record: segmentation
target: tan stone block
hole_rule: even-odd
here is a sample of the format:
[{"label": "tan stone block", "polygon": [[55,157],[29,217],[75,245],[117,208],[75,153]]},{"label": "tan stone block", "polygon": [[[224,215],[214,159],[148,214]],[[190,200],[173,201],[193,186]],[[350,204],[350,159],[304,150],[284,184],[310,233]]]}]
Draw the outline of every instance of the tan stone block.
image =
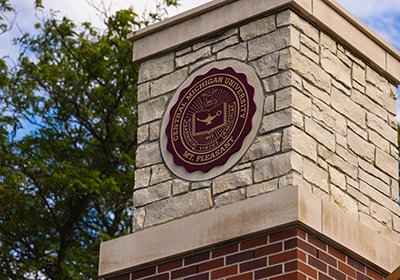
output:
[{"label": "tan stone block", "polygon": [[146,215],[145,208],[135,208],[133,212],[133,231],[137,231],[143,229],[145,216]]},{"label": "tan stone block", "polygon": [[321,53],[321,65],[323,69],[329,73],[337,80],[341,82],[347,86],[347,87],[351,87],[351,68],[349,67],[345,64],[335,55],[328,50],[322,48]]},{"label": "tan stone block", "polygon": [[302,155],[311,159],[315,161],[317,160],[317,142],[303,131],[298,129],[294,127],[292,127],[292,146],[294,150],[298,152]]},{"label": "tan stone block", "polygon": [[163,115],[165,111],[169,98],[166,94],[162,96],[158,97],[139,104],[138,107],[138,124],[141,125],[161,118]]},{"label": "tan stone block", "polygon": [[239,60],[245,61],[247,58],[247,52],[248,54],[246,43],[242,43],[235,45],[225,49],[217,53],[217,58],[218,60],[228,58],[235,58]]},{"label": "tan stone block", "polygon": [[143,167],[155,164],[161,163],[162,161],[160,150],[158,142],[151,142],[151,143],[139,145],[137,149],[136,156],[136,164],[137,168]]},{"label": "tan stone block", "polygon": [[[396,201],[400,206],[400,197],[399,180],[397,179],[391,179],[391,196],[390,198],[394,201]],[[400,215],[400,210],[399,212],[399,217]]]},{"label": "tan stone block", "polygon": [[329,105],[330,103],[330,94],[326,91],[331,89],[330,88],[330,87],[324,90],[322,90],[316,87],[304,80],[303,81],[303,86],[305,91],[310,95],[317,98],[325,103]]},{"label": "tan stone block", "polygon": [[376,150],[375,159],[375,163],[378,168],[383,171],[390,175],[390,176],[394,178],[398,178],[399,166],[398,160],[395,158],[377,148]]},{"label": "tan stone block", "polygon": [[275,97],[276,95],[276,109],[277,111],[290,107],[292,103],[292,89],[293,88],[289,87],[276,92]]},{"label": "tan stone block", "polygon": [[140,65],[138,82],[140,83],[148,81],[162,76],[163,75],[170,73],[174,70],[174,54],[172,53],[167,53],[167,54],[151,59],[145,61]]},{"label": "tan stone block", "polygon": [[345,175],[336,169],[331,166],[329,166],[329,176],[331,183],[332,183],[343,190],[346,190],[346,179]]},{"label": "tan stone block", "polygon": [[372,186],[371,186],[363,181],[360,181],[360,192],[364,194],[373,200],[382,205],[394,213],[400,216],[400,207],[397,202],[388,197],[378,190]]},{"label": "tan stone block", "polygon": [[335,137],[333,133],[329,131],[319,124],[310,118],[305,118],[305,131],[320,143],[322,144],[330,150],[335,152]]},{"label": "tan stone block", "polygon": [[316,54],[319,55],[320,50],[319,45],[316,41],[312,40],[311,38],[306,35],[302,34],[300,34],[300,40],[301,44],[305,46],[310,50]]},{"label": "tan stone block", "polygon": [[304,130],[304,125],[303,114],[299,112],[298,111],[293,109],[292,112],[292,121],[293,125],[297,126],[298,127],[303,130]]},{"label": "tan stone block", "polygon": [[189,47],[185,47],[181,49],[178,49],[175,53],[175,55],[178,56],[176,57],[181,56],[188,53],[192,51],[192,47],[190,45]]},{"label": "tan stone block", "polygon": [[368,66],[366,68],[366,80],[368,81],[374,85],[381,91],[386,94],[389,94],[390,92],[390,86],[388,82],[384,77]]},{"label": "tan stone block", "polygon": [[351,99],[355,102],[361,106],[366,108],[367,109],[372,113],[373,113],[383,119],[387,119],[387,113],[385,109],[370,99],[369,97],[357,90],[352,90],[351,95]]},{"label": "tan stone block", "polygon": [[[310,98],[302,93],[298,90],[295,88],[291,88],[291,93],[292,107],[298,110],[303,114],[309,116],[311,115],[312,107],[312,102]],[[278,103],[277,101],[277,105],[278,107]],[[278,92],[277,95],[278,97]]]},{"label": "tan stone block", "polygon": [[256,68],[257,72],[261,78],[264,78],[278,73],[278,68],[279,52],[275,52],[264,56],[250,63]]},{"label": "tan stone block", "polygon": [[282,152],[286,152],[292,149],[292,144],[293,140],[292,133],[292,129],[291,127],[283,129],[282,138],[281,150]]},{"label": "tan stone block", "polygon": [[393,144],[397,144],[397,133],[396,129],[394,129],[387,123],[383,120],[370,113],[367,113],[367,126],[377,132],[390,142]]},{"label": "tan stone block", "polygon": [[139,103],[148,100],[150,97],[150,84],[148,81],[147,83],[143,83],[138,85],[137,94],[137,98]]},{"label": "tan stone block", "polygon": [[283,71],[285,72],[281,72],[276,75],[267,78],[263,80],[264,87],[267,93],[281,89],[286,87],[291,86],[295,87],[300,90],[302,89],[302,80],[300,76],[296,73],[293,71]]},{"label": "tan stone block", "polygon": [[391,190],[390,185],[386,184],[377,178],[371,175],[364,171],[365,170],[360,169],[359,172],[359,178],[382,193],[389,197],[391,193]]},{"label": "tan stone block", "polygon": [[150,82],[150,87],[151,97],[155,97],[172,91],[176,90],[181,83],[188,77],[188,68],[184,68],[177,71],[173,72],[172,73],[162,77],[162,78]]},{"label": "tan stone block", "polygon": [[196,182],[192,182],[191,187],[192,190],[195,190],[207,188],[211,187],[212,183],[212,181],[210,180],[205,180],[207,181]]},{"label": "tan stone block", "polygon": [[246,189],[247,197],[252,197],[265,193],[277,190],[278,188],[278,179],[274,179],[272,180],[263,182],[258,184],[254,184],[247,187]]},{"label": "tan stone block", "polygon": [[335,41],[329,36],[327,35],[323,32],[321,32],[320,35],[320,43],[323,48],[330,51],[331,53],[335,54],[337,50],[337,45]]},{"label": "tan stone block", "polygon": [[148,140],[149,140],[149,126],[147,123],[146,125],[142,125],[138,127],[137,134],[137,140],[138,144],[140,144]]},{"label": "tan stone block", "polygon": [[347,134],[347,123],[346,118],[338,113],[329,106],[322,102],[314,99],[313,101],[312,112],[312,117],[321,122],[325,124],[330,128],[339,134],[343,136]]},{"label": "tan stone block", "polygon": [[357,189],[351,186],[348,186],[347,191],[347,192],[359,202],[363,204],[368,210],[368,214],[369,212],[370,199],[367,196],[362,193]]},{"label": "tan stone block", "polygon": [[371,213],[372,217],[376,219],[382,224],[388,227],[392,227],[392,216],[394,215],[383,206],[373,202],[370,205]]},{"label": "tan stone block", "polygon": [[186,193],[188,192],[190,187],[190,183],[187,181],[179,179],[174,179],[172,182],[172,193],[173,195],[177,195],[181,194]]},{"label": "tan stone block", "polygon": [[276,153],[281,150],[282,132],[278,130],[278,132],[271,133],[257,137],[253,143],[243,157],[241,162],[246,162],[251,161],[265,157]]},{"label": "tan stone block", "polygon": [[336,151],[337,155],[338,155],[346,161],[350,163],[355,166],[357,166],[359,163],[359,159],[361,162],[361,159],[360,159],[348,149],[343,147],[339,145],[336,146]]},{"label": "tan stone block", "polygon": [[344,191],[337,187],[333,185],[332,184],[330,188],[331,200],[332,202],[346,213],[356,217],[358,216],[358,205],[356,200],[349,195]]},{"label": "tan stone block", "polygon": [[391,54],[387,53],[387,69],[385,69],[398,80],[400,80],[400,64],[399,59],[392,56]]},{"label": "tan stone block", "polygon": [[202,59],[189,66],[189,74],[190,74],[202,66],[211,62],[215,61],[216,59],[216,55],[213,55],[207,58],[203,59]]},{"label": "tan stone block", "polygon": [[388,111],[393,114],[397,113],[396,103],[394,98],[391,98],[389,94],[382,91],[374,85],[370,83],[366,83],[366,95],[376,102]]},{"label": "tan stone block", "polygon": [[181,67],[195,62],[201,59],[206,58],[211,56],[211,47],[209,46],[207,46],[196,51],[176,58],[175,61],[177,67]]},{"label": "tan stone block", "polygon": [[236,44],[239,43],[239,39],[235,34],[234,36],[227,38],[224,40],[220,42],[216,43],[212,46],[212,52],[214,53],[222,50],[228,47]]},{"label": "tan stone block", "polygon": [[370,162],[374,161],[374,155],[375,149],[374,145],[371,144],[363,139],[355,133],[350,130],[348,132],[348,144],[350,149],[358,155]]},{"label": "tan stone block", "polygon": [[322,89],[326,89],[330,87],[330,82],[331,78],[327,73],[314,62],[305,56],[301,54],[296,50],[292,48],[286,48],[280,52],[279,69],[291,69],[297,72],[306,79],[316,86]]},{"label": "tan stone block", "polygon": [[306,180],[327,192],[329,192],[328,177],[328,172],[318,166],[313,162],[307,159],[303,159],[303,175]]},{"label": "tan stone block", "polygon": [[146,206],[146,216],[144,226],[147,227],[153,226],[159,224],[175,219],[205,210],[212,206],[210,190],[208,189],[201,189],[203,190],[193,191],[181,196],[174,197],[156,202]]},{"label": "tan stone block", "polygon": [[366,76],[365,69],[359,65],[355,63],[353,63],[352,68],[352,76],[354,80],[355,80],[362,85],[365,85],[366,81]]},{"label": "tan stone block", "polygon": [[318,155],[324,159],[331,165],[335,167],[344,173],[348,175],[354,179],[358,179],[358,168],[347,161],[341,157],[340,158],[337,154],[330,151],[320,144],[318,147]]},{"label": "tan stone block", "polygon": [[301,45],[300,48],[300,53],[306,56],[317,64],[319,64],[320,60],[320,56],[314,52],[306,46],[305,45]]},{"label": "tan stone block", "polygon": [[300,44],[298,31],[292,28],[288,27],[278,29],[273,32],[268,34],[248,41],[249,60],[253,60],[257,58],[277,51],[290,46],[298,47]]},{"label": "tan stone block", "polygon": [[150,133],[149,134],[149,139],[150,141],[157,140],[159,138],[160,134],[160,128],[161,124],[160,121],[156,121],[151,123],[150,122],[149,129]]},{"label": "tan stone block", "polygon": [[171,179],[172,178],[172,174],[171,173],[164,164],[157,164],[159,165],[155,165],[151,166],[151,177],[150,184],[152,185],[167,181]]},{"label": "tan stone block", "polygon": [[133,194],[133,201],[134,207],[138,207],[158,201],[166,198],[170,196],[171,192],[171,189],[172,181],[168,181],[154,186],[135,190]]},{"label": "tan stone block", "polygon": [[268,114],[274,112],[275,110],[275,96],[273,95],[268,95],[265,97],[264,106],[264,114]]},{"label": "tan stone block", "polygon": [[385,183],[385,184],[390,185],[390,177],[385,173],[376,168],[372,163],[365,161],[359,157],[358,162],[359,167],[368,173],[371,174]]},{"label": "tan stone block", "polygon": [[332,88],[331,99],[331,103],[334,109],[335,109],[340,113],[354,121],[355,123],[364,128],[366,127],[366,111],[361,107],[354,102],[347,96],[335,88]]},{"label": "tan stone block", "polygon": [[292,166],[291,159],[292,155],[291,151],[286,153],[276,155],[259,160],[254,162],[254,182],[256,183],[264,181],[268,181],[272,179],[283,175],[287,173],[292,170]]},{"label": "tan stone block", "polygon": [[213,180],[212,189],[213,187],[213,195],[218,194],[223,192],[252,184],[253,180],[253,173],[251,169],[246,169],[244,170],[238,171],[233,173],[229,173],[221,176]]},{"label": "tan stone block", "polygon": [[291,125],[291,110],[292,109],[288,108],[268,115],[265,115],[262,120],[260,131],[261,135],[266,133],[274,130],[280,128],[286,127]]},{"label": "tan stone block", "polygon": [[216,208],[236,202],[240,201],[245,199],[245,189],[242,188],[242,189],[230,191],[217,196],[214,200],[214,204]]},{"label": "tan stone block", "polygon": [[338,48],[337,55],[340,60],[349,67],[352,67],[352,62],[344,53],[344,48],[340,45],[338,45]]},{"label": "tan stone block", "polygon": [[149,185],[150,181],[150,177],[151,171],[150,167],[146,168],[136,169],[135,172],[135,183],[134,188],[136,189],[146,187]]},{"label": "tan stone block", "polygon": [[314,41],[319,42],[319,33],[318,29],[317,29],[305,20],[289,9],[277,14],[277,26],[280,27],[288,25],[292,25],[296,27],[298,29],[304,34],[313,39]]},{"label": "tan stone block", "polygon": [[238,30],[237,28],[233,28],[226,31],[219,35],[213,37],[209,39],[205,40],[202,41],[193,45],[193,50],[195,51],[204,47],[207,46],[211,45],[224,40],[227,38],[231,37],[238,34]]},{"label": "tan stone block", "polygon": [[394,230],[397,230],[395,231],[400,232],[400,217],[396,216],[393,216],[393,226]]},{"label": "tan stone block", "polygon": [[271,16],[266,17],[249,23],[240,27],[240,37],[245,41],[259,36],[264,35],[273,31],[276,30],[275,19],[275,15],[271,15]]}]

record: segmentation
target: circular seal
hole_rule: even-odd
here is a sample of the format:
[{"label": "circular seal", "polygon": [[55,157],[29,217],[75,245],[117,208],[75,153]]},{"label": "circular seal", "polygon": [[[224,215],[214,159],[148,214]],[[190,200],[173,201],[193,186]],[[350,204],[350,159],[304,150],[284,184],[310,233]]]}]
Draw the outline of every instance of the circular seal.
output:
[{"label": "circular seal", "polygon": [[261,110],[263,99],[260,81],[252,69],[248,65],[232,60],[210,64],[197,71],[180,86],[170,103],[163,121],[161,132],[161,141],[162,153],[168,167],[177,175],[182,178],[195,181],[209,179],[218,175],[230,168],[244,153],[253,140],[261,120]]}]

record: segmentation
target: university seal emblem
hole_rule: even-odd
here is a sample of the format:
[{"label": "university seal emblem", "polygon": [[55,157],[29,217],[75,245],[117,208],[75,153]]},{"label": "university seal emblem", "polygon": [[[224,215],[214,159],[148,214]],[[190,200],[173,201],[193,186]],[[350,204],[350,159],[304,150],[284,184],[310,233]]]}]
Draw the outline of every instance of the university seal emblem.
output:
[{"label": "university seal emblem", "polygon": [[235,155],[241,157],[248,146],[246,139],[250,137],[252,142],[254,137],[251,133],[254,129],[258,129],[260,117],[256,116],[257,111],[260,111],[263,102],[260,82],[250,67],[245,64],[234,61],[226,61],[222,63],[214,63],[203,68],[194,74],[179,88],[171,102],[164,118],[161,133],[162,152],[167,164],[174,173],[186,179],[197,180],[203,180],[211,178],[223,172],[234,164],[239,158],[235,159]]}]

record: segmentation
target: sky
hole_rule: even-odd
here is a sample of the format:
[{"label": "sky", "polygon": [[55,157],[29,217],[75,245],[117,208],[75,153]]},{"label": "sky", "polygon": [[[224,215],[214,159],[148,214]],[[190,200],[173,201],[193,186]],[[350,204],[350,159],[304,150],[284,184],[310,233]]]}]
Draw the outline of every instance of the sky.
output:
[{"label": "sky", "polygon": [[[339,0],[337,1],[358,18],[395,47],[400,50],[400,0]],[[112,11],[132,7],[139,15],[147,11],[154,10],[155,2],[160,0],[70,0],[66,1],[60,0],[42,0],[46,9],[58,11],[60,16],[65,15],[77,22],[89,21],[99,28],[103,27],[102,23],[97,14],[96,10],[87,3],[98,5],[103,2],[106,7],[110,7]],[[19,35],[21,31],[31,31],[36,20],[33,6],[34,0],[10,0],[18,12],[16,19],[16,25],[8,34],[2,34],[0,46],[0,57],[8,55],[12,57],[17,57],[18,49],[12,46],[12,38]],[[172,8],[168,11],[170,16],[180,13],[200,5],[210,2],[210,0],[181,0],[181,6],[177,8]],[[400,122],[400,114],[398,114],[398,119]]]}]

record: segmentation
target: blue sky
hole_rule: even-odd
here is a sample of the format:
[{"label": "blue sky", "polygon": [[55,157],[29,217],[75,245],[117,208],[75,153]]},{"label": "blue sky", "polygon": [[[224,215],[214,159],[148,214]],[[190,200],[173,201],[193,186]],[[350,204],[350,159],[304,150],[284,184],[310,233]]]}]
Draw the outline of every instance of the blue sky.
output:
[{"label": "blue sky", "polygon": [[[395,47],[400,50],[400,0],[338,0],[338,2],[344,6],[349,11]],[[11,0],[10,2],[15,5],[18,12],[16,20],[16,25],[10,33],[2,35],[0,47],[0,57],[9,56],[14,59],[17,56],[18,50],[12,43],[12,38],[21,33],[19,29],[27,31],[32,30],[33,23],[36,21],[33,5],[34,0]],[[66,15],[76,22],[87,21],[91,21],[95,25],[101,28],[102,24],[97,15],[95,10],[88,5],[88,1],[97,4],[103,0],[70,0],[66,1],[58,0],[42,0],[45,8],[59,11],[61,15]],[[105,5],[115,11],[122,8],[134,7],[138,14],[142,14],[146,10],[152,10],[156,0],[104,0]],[[182,6],[177,9],[170,9],[170,16],[182,12],[210,1],[211,0],[181,0]]]}]

